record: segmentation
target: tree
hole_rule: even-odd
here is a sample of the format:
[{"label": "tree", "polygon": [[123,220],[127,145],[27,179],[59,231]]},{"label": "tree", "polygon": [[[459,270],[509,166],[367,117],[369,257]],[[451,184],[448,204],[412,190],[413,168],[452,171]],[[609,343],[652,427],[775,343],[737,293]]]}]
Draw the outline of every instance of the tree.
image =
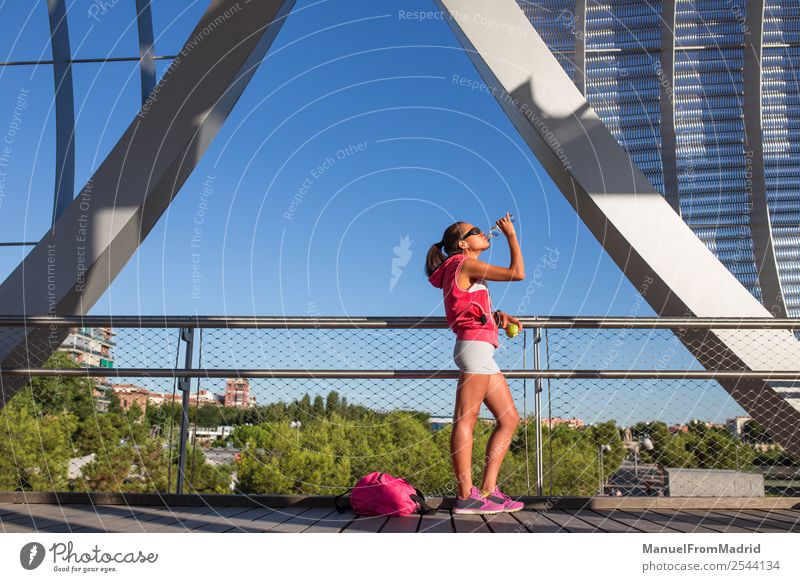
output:
[{"label": "tree", "polygon": [[[542,433],[544,454],[543,461],[543,482],[549,491],[552,482],[552,495],[570,495],[587,496],[595,494],[598,488],[599,468],[597,460],[598,453],[593,435],[585,430],[576,430],[562,425],[554,427],[551,432],[547,426],[542,426]],[[533,423],[528,423],[530,455],[535,449],[535,427]]]},{"label": "tree", "polygon": [[[57,414],[63,412],[68,412],[76,416],[80,423],[95,415],[95,403],[93,393],[96,386],[95,382],[89,378],[77,377],[37,376],[33,378],[23,390],[29,390],[32,400],[28,402],[33,405],[32,410],[41,415]],[[55,351],[45,363],[44,368],[55,368],[76,369],[80,368],[65,352]]]},{"label": "tree", "polygon": [[591,427],[586,431],[588,438],[590,438],[596,450],[605,445],[611,446],[611,450],[603,453],[603,467],[604,473],[603,478],[605,479],[617,471],[625,457],[626,453],[621,435],[619,429],[614,421],[607,421]]},{"label": "tree", "polygon": [[327,423],[314,423],[304,424],[300,432],[300,445],[297,444],[297,433],[284,422],[264,424],[252,427],[237,427],[234,438],[244,445],[241,459],[236,465],[240,491],[247,493],[312,494],[324,494],[341,493],[351,486],[349,459],[340,457],[335,454],[333,445],[329,441]]},{"label": "tree", "polygon": [[326,405],[325,409],[327,414],[330,415],[335,412],[339,412],[340,405],[340,401],[338,392],[332,389],[328,394],[326,398]]},{"label": "tree", "polygon": [[[213,465],[208,462],[202,448],[195,446],[188,446],[187,451],[186,471],[187,475],[187,485],[186,490],[193,493],[227,494],[231,492],[230,485],[233,466],[228,464]],[[176,466],[173,472],[177,475],[177,459]]]},{"label": "tree", "polygon": [[747,442],[752,443],[767,444],[773,442],[771,438],[764,427],[755,420],[752,419],[744,423],[743,428],[743,439]]},{"label": "tree", "polygon": [[51,413],[40,415],[31,412],[38,407],[34,402],[30,390],[23,389],[16,394],[0,412],[0,457],[3,461],[0,465],[0,489],[20,491],[54,490],[66,491],[68,486],[67,471],[72,452],[71,436],[77,424],[77,417],[67,412]]},{"label": "tree", "polygon": [[324,401],[321,395],[316,395],[313,402],[312,407],[312,413],[314,417],[318,419],[324,416],[325,412],[325,406]]},{"label": "tree", "polygon": [[755,456],[755,452],[753,448],[740,442],[727,432],[723,430],[709,429],[690,447],[694,453],[698,467],[712,469],[748,469],[752,467]]}]

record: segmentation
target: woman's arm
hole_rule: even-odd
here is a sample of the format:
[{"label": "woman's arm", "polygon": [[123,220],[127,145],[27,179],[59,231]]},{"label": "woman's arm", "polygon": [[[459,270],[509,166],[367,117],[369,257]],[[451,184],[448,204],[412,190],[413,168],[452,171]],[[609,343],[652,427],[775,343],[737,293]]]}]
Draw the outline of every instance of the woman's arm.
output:
[{"label": "woman's arm", "polygon": [[497,224],[501,231],[506,235],[510,250],[511,260],[509,268],[492,265],[470,257],[466,258],[463,262],[461,268],[471,278],[485,279],[491,281],[520,281],[524,279],[524,261],[514,227],[507,212],[506,217],[499,219]]}]

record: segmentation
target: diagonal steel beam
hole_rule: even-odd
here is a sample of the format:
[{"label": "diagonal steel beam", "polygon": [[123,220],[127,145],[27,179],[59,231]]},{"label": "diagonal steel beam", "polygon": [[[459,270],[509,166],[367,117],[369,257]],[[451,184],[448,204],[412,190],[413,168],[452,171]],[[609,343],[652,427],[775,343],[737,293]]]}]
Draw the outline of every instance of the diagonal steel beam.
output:
[{"label": "diagonal steel beam", "polygon": [[149,96],[156,84],[156,76],[154,52],[154,35],[151,11],[151,0],[136,0],[137,24],[137,29],[139,42],[140,64],[141,98],[143,104],[146,103]]},{"label": "diagonal steel beam", "polygon": [[680,203],[677,166],[677,150],[675,108],[675,60],[676,0],[662,0],[662,11],[660,65],[662,73],[666,78],[666,82],[659,82],[659,101],[660,119],[659,130],[662,141],[661,158],[663,171],[664,191],[665,198],[676,213],[680,214]]},{"label": "diagonal steel beam", "polygon": [[71,54],[65,0],[47,0],[48,8],[55,89],[54,94],[56,129],[55,178],[54,201],[51,219],[52,226],[73,200],[75,164],[74,134],[75,120]]},{"label": "diagonal steel beam", "polygon": [[[294,4],[294,0],[213,0],[182,49],[131,124],[86,185],[50,229],[0,287],[0,313],[22,315],[85,315],[101,296],[147,236],[207,149],[254,73]],[[0,360],[3,366],[42,365],[66,337],[68,329],[40,329],[0,328]],[[24,383],[24,378],[0,377],[3,406]]]},{"label": "diagonal steel beam", "polygon": [[743,105],[746,159],[750,162],[749,172],[750,176],[749,185],[752,206],[751,215],[751,228],[756,268],[764,305],[776,317],[786,317],[787,315],[773,241],[772,229],[767,199],[762,126],[762,68],[764,13],[764,0],[749,0],[746,9],[746,29],[744,34],[743,95]]},{"label": "diagonal steel beam", "polygon": [[587,31],[586,27],[587,13],[587,0],[576,0],[575,4],[574,19],[574,51],[573,55],[574,71],[574,82],[579,91],[586,97],[586,79],[587,75],[586,64],[586,57]]},{"label": "diagonal steel beam", "polygon": [[[436,0],[446,15],[446,20],[508,117],[570,203],[612,258],[657,313],[664,316],[707,317],[768,317],[772,316],[701,242],[631,160],[563,70],[514,0]],[[723,370],[800,369],[800,342],[787,330],[702,330],[689,328],[676,331],[676,335],[705,367]],[[767,380],[718,381],[793,457],[800,458],[800,413]]]}]

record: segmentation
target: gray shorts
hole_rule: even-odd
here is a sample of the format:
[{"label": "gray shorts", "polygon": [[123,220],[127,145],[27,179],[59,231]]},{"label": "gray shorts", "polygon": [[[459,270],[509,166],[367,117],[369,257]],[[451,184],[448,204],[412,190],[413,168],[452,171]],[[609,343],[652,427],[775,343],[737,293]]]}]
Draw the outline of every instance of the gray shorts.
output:
[{"label": "gray shorts", "polygon": [[488,342],[479,340],[456,340],[453,354],[454,360],[457,366],[462,372],[475,374],[491,374],[500,373],[501,371],[494,359],[494,353],[495,349],[494,345]]}]

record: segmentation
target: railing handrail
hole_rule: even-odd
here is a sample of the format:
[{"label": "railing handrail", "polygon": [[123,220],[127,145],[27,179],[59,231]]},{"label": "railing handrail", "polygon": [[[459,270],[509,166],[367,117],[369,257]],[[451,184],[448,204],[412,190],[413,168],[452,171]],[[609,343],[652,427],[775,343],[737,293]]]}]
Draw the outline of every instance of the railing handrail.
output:
[{"label": "railing handrail", "polygon": [[[22,368],[2,367],[0,373],[7,376],[86,377],[159,377],[182,378],[315,378],[358,379],[364,378],[379,379],[458,379],[460,372],[456,369],[431,370],[423,369],[388,369],[380,370],[358,369],[284,369],[198,368]],[[800,381],[800,371],[794,370],[624,370],[573,369],[522,370],[501,370],[507,378],[594,379],[715,379],[720,378]]]},{"label": "railing handrail", "polygon": [[[0,315],[0,327],[106,327],[129,328],[340,328],[356,329],[361,328],[449,328],[445,317],[389,316],[363,316],[351,317],[329,316],[320,317],[302,316],[151,316],[75,315],[63,316],[41,315]],[[611,317],[589,316],[523,316],[518,318],[523,326],[545,328],[635,328],[652,329],[656,328],[761,329],[800,329],[800,318],[782,318],[760,317],[755,318],[725,317],[698,318],[686,317]]]}]

